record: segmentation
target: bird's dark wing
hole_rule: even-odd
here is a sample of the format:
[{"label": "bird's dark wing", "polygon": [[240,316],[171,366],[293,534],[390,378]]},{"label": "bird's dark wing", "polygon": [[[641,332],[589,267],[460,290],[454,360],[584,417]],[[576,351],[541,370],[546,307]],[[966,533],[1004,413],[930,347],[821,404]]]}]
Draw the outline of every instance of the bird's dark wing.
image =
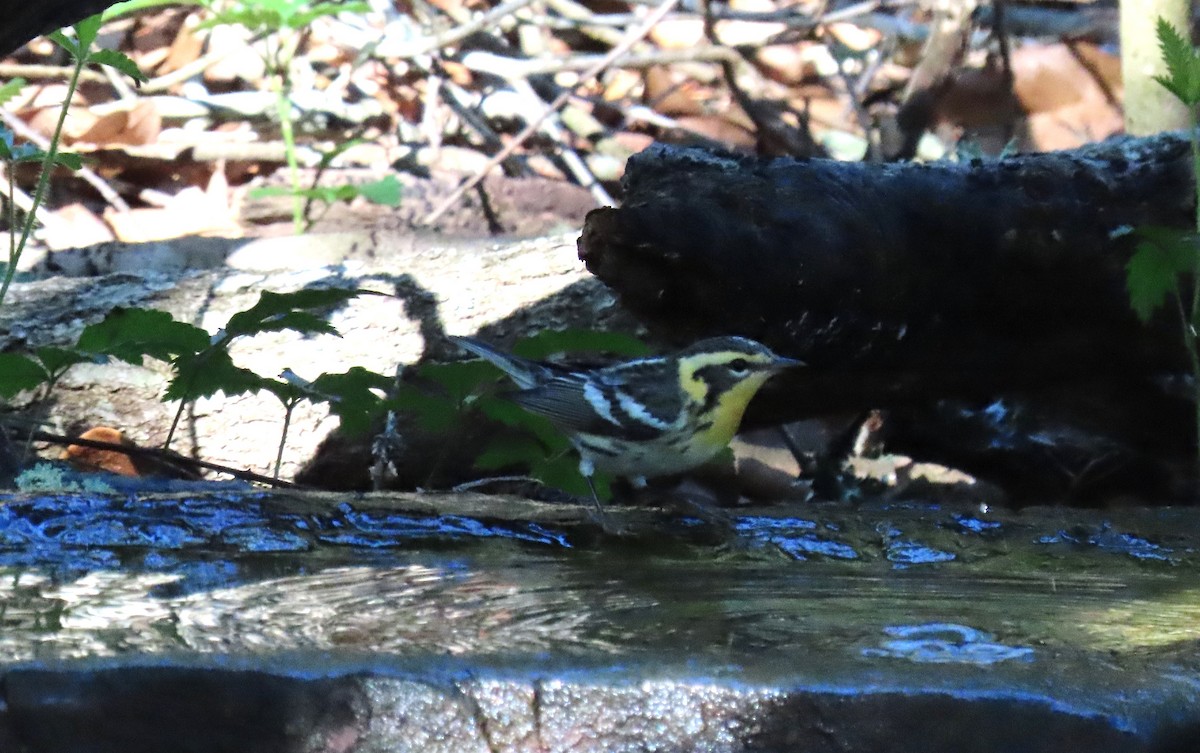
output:
[{"label": "bird's dark wing", "polygon": [[522,388],[532,388],[541,381],[552,379],[558,371],[550,366],[518,357],[499,350],[488,344],[474,338],[451,336],[450,339],[460,347],[491,362],[505,373]]},{"label": "bird's dark wing", "polygon": [[566,376],[549,380],[535,388],[511,394],[508,398],[530,411],[543,416],[562,429],[572,432],[580,432],[602,436],[616,436],[633,440],[647,440],[662,436],[665,426],[653,425],[634,419],[623,408],[612,386],[576,377]]}]

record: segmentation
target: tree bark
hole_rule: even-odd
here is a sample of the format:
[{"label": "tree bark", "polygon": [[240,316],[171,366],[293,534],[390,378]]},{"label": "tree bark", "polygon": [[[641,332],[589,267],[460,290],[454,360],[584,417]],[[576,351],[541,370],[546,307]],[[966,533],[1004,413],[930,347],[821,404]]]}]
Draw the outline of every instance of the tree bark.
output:
[{"label": "tree bark", "polygon": [[1131,312],[1124,269],[1136,240],[1128,231],[1143,224],[1187,227],[1192,207],[1187,142],[1175,134],[1143,140],[1121,139],[1080,150],[960,164],[870,165],[817,160],[755,160],[696,150],[654,148],[629,160],[622,208],[591,211],[579,242],[580,258],[635,313],[679,341],[723,332],[753,336],[811,364],[807,381],[832,376],[826,394],[797,398],[791,409],[797,416],[876,406],[881,397],[979,395],[1006,388],[1041,385],[1096,374],[1143,375],[1184,366],[1176,322],[1165,314],[1144,327]]},{"label": "tree bark", "polygon": [[[817,160],[761,160],[659,146],[629,160],[624,206],[590,212],[578,245],[587,268],[613,289],[621,302],[663,336],[683,341],[728,332],[751,336],[808,363],[810,368],[773,380],[749,416],[777,421],[872,409],[930,407],[954,398],[977,416],[972,427],[940,433],[908,430],[891,432],[899,444],[954,461],[969,472],[1010,466],[1035,444],[1015,445],[1004,463],[972,463],[963,431],[974,432],[975,459],[1002,450],[988,444],[987,432],[1014,431],[1011,416],[1060,401],[1062,390],[1077,386],[1082,398],[1054,412],[1055,442],[1077,454],[1081,469],[1101,454],[1113,452],[1175,460],[1189,458],[1195,441],[1181,416],[1191,415],[1186,396],[1165,394],[1157,376],[1187,372],[1174,309],[1143,325],[1130,309],[1125,268],[1137,240],[1131,229],[1145,225],[1189,228],[1193,209],[1188,144],[1178,133],[1146,139],[1122,138],[1077,150],[957,164],[866,165]],[[1046,471],[1025,487],[1053,494],[1080,485]],[[990,421],[984,408],[1000,396],[1011,400],[1003,421]],[[1106,411],[1116,395],[1141,408],[1136,411]],[[1025,420],[1019,430],[1030,433],[1045,425]],[[922,419],[909,413],[906,426],[919,426]]]}]

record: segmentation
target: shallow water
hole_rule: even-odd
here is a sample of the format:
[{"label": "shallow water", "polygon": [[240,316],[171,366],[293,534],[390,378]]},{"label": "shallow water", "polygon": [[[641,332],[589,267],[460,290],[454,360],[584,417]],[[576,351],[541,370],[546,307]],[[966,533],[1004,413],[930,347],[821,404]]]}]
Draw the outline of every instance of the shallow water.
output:
[{"label": "shallow water", "polygon": [[1080,514],[1066,527],[1062,511],[1008,516],[913,505],[864,509],[810,508],[797,515],[743,515],[732,532],[698,541],[686,535],[697,521],[663,521],[653,534],[630,540],[597,538],[577,527],[499,518],[486,522],[462,515],[423,516],[356,499],[321,507],[261,496],[228,494],[180,499],[43,497],[10,499],[0,510],[0,650],[9,661],[157,654],[270,653],[299,649],[358,651],[396,656],[489,656],[517,662],[567,658],[601,661],[672,658],[699,667],[796,665],[830,679],[876,667],[1008,667],[1129,669],[1199,674],[1200,590],[1192,533],[1173,512],[1146,511],[1143,518]]}]

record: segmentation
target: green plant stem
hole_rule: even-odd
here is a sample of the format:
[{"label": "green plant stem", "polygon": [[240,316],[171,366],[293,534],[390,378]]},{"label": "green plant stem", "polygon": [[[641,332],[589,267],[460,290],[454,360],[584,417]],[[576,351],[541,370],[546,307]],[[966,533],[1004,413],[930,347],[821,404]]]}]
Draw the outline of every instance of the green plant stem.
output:
[{"label": "green plant stem", "polygon": [[[9,199],[8,204],[9,250],[9,267],[14,269],[18,260],[16,250],[16,222],[15,181],[14,177],[15,163],[10,162],[7,166],[8,192]],[[2,303],[2,296],[0,296],[0,303]]]},{"label": "green plant stem", "polygon": [[292,117],[292,104],[290,98],[290,84],[286,70],[278,73],[277,106],[281,133],[285,146],[285,152],[292,189],[293,217],[295,232],[300,235],[305,229],[303,204]]},{"label": "green plant stem", "polygon": [[164,441],[162,448],[165,451],[170,449],[170,445],[173,439],[174,434],[178,426],[185,408],[191,401],[181,399],[180,404],[173,419],[169,429],[168,434]]},{"label": "green plant stem", "polygon": [[[194,379],[194,371],[193,374],[184,386],[183,394],[180,399],[180,404],[174,416],[167,435],[162,446],[162,450],[166,451],[170,449],[170,445],[180,422],[186,406],[192,402],[191,397],[191,390]],[[206,357],[211,357],[213,350],[213,346],[211,346],[197,356],[197,361],[201,360]]]},{"label": "green plant stem", "polygon": [[285,449],[286,441],[290,426],[290,423],[294,409],[298,403],[298,400],[294,400],[285,403],[285,418],[273,471],[273,478],[278,480],[281,468],[283,454]]},{"label": "green plant stem", "polygon": [[2,304],[15,276],[17,264],[23,252],[36,220],[36,214],[44,197],[55,162],[66,117],[81,74],[89,59],[88,53],[84,52],[76,59],[73,72],[68,81],[68,87],[50,143],[42,164],[42,169],[32,202],[22,229],[21,237],[15,249],[10,250],[10,260],[0,287],[0,304]]},{"label": "green plant stem", "polygon": [[[1184,339],[1190,359],[1193,377],[1197,384],[1197,392],[1194,396],[1197,462],[1200,463],[1200,355],[1197,348],[1197,321],[1200,316],[1200,248],[1194,256],[1192,283],[1192,295],[1190,316],[1185,315],[1180,302]],[[1192,160],[1195,203],[1195,227],[1200,235],[1200,138],[1195,103],[1189,103],[1189,129],[1191,154]]]}]

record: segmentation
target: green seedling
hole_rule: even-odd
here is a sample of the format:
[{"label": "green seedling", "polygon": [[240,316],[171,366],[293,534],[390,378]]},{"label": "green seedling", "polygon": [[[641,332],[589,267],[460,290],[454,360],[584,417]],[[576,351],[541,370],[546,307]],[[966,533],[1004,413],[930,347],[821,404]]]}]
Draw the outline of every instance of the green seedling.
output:
[{"label": "green seedling", "polygon": [[[1191,148],[1193,182],[1196,187],[1194,228],[1190,230],[1156,227],[1142,227],[1135,231],[1139,240],[1128,263],[1126,281],[1132,308],[1142,321],[1147,322],[1171,300],[1181,327],[1181,336],[1197,386],[1195,398],[1197,451],[1200,458],[1200,352],[1197,341],[1200,325],[1200,235],[1200,136],[1197,132],[1197,108],[1200,104],[1200,56],[1187,39],[1161,17],[1157,25],[1157,35],[1167,70],[1166,75],[1156,76],[1157,81],[1187,107],[1189,114],[1188,128]],[[1190,296],[1185,290],[1190,281]]]}]

